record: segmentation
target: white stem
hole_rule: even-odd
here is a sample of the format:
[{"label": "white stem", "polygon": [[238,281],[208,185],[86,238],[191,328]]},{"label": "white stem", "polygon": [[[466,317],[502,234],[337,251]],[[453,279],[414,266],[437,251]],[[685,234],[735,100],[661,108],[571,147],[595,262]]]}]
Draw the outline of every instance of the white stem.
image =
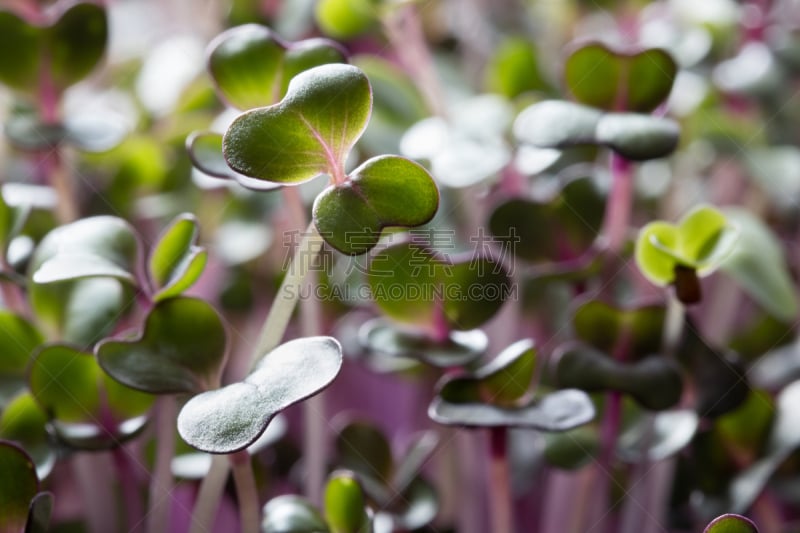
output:
[{"label": "white stem", "polygon": [[189,533],[207,533],[213,530],[214,521],[229,473],[230,462],[225,455],[214,455],[209,471],[202,483],[195,503]]},{"label": "white stem", "polygon": [[164,395],[158,399],[156,438],[157,445],[154,469],[149,488],[149,506],[147,518],[147,533],[165,533],[169,532],[170,516],[170,510],[172,506],[172,497],[173,479],[171,469],[171,464],[175,448],[175,434],[177,411],[175,397],[171,395]]}]

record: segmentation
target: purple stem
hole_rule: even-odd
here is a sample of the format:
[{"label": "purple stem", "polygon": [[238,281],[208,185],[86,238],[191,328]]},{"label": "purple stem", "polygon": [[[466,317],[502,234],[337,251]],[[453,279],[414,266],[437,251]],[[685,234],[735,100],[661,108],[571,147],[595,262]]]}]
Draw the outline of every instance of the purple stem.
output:
[{"label": "purple stem", "polygon": [[605,236],[608,251],[616,254],[620,253],[624,245],[629,224],[633,194],[633,180],[631,164],[627,159],[612,152],[611,157],[611,163],[612,185],[609,200],[606,208],[602,234]]},{"label": "purple stem", "polygon": [[130,533],[134,533],[142,531],[144,511],[142,500],[135,474],[131,466],[131,461],[126,450],[121,445],[112,449],[112,459],[117,472],[122,494],[124,505],[124,513],[126,520],[126,530]]},{"label": "purple stem", "polygon": [[510,482],[510,474],[507,456],[507,445],[508,429],[504,427],[493,427],[489,429],[490,451],[490,476],[489,499],[491,522],[491,532],[496,533],[510,533],[514,532],[513,506]]}]

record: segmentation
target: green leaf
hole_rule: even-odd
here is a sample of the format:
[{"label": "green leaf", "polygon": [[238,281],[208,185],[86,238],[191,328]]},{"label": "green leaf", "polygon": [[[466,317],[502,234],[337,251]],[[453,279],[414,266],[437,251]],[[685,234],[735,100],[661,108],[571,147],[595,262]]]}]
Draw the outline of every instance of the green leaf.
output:
[{"label": "green leaf", "polygon": [[382,432],[376,427],[368,422],[361,420],[352,420],[337,431],[335,442],[337,465],[375,479],[384,483],[388,482],[393,474],[393,459],[390,444]]},{"label": "green leaf", "polygon": [[321,30],[326,34],[340,40],[350,39],[368,31],[378,24],[379,19],[378,5],[381,0],[320,0],[315,7],[315,18]]},{"label": "green leaf", "polygon": [[324,501],[325,517],[332,533],[362,533],[369,530],[369,521],[366,511],[366,503],[362,487],[351,472],[339,471],[332,474],[325,488]]},{"label": "green leaf", "polygon": [[0,345],[3,349],[0,353],[0,375],[23,377],[33,352],[44,340],[42,334],[27,320],[7,310],[0,309]]},{"label": "green leaf", "polygon": [[532,340],[526,339],[517,342],[508,347],[489,363],[475,372],[474,376],[479,382],[482,397],[489,403],[497,405],[505,405],[512,404],[524,396],[530,389],[536,366],[536,350]]},{"label": "green leaf", "polygon": [[574,387],[590,392],[614,390],[628,394],[642,406],[651,410],[663,410],[674,406],[680,399],[683,389],[683,383],[680,370],[675,361],[658,356],[648,357],[634,363],[621,363],[592,348],[575,343],[562,346],[554,356],[556,381],[560,387]]},{"label": "green leaf", "polygon": [[642,112],[650,112],[668,97],[678,70],[677,64],[665,50],[652,48],[631,54],[623,53],[611,50],[601,43],[591,43],[573,51],[565,62],[564,71],[566,83],[573,96],[580,102],[591,106],[608,110],[626,110]]},{"label": "green leaf", "polygon": [[540,73],[537,51],[534,43],[525,38],[519,37],[508,37],[497,46],[486,68],[485,83],[489,91],[501,94],[509,98],[514,98],[527,91],[542,91],[548,88]]},{"label": "green leaf", "polygon": [[238,382],[216,390],[205,392],[195,396],[184,405],[178,417],[178,430],[184,440],[197,449],[211,453],[231,453],[249,446],[262,434],[273,417],[282,410],[317,393],[328,386],[338,374],[342,363],[342,353],[340,344],[332,337],[310,337],[296,339],[283,344],[265,356],[253,372],[242,382]]},{"label": "green leaf", "polygon": [[637,265],[646,278],[655,284],[664,286],[674,282],[676,265],[695,269],[700,276],[710,274],[733,251],[740,232],[736,225],[729,222],[723,213],[708,205],[701,205],[694,208],[681,219],[677,226],[661,221],[653,222],[645,226],[640,230],[635,249],[635,257]]},{"label": "green leaf", "polygon": [[391,226],[413,227],[424,224],[431,220],[438,209],[439,199],[438,189],[430,175],[422,166],[407,159],[396,156],[380,156],[368,160],[352,172],[344,183],[331,185],[318,196],[313,205],[313,219],[318,230],[327,243],[343,253],[354,255],[365,253],[376,245],[384,228]]},{"label": "green leaf", "polygon": [[101,5],[86,2],[75,4],[66,10],[48,32],[48,51],[44,57],[49,58],[52,80],[59,87],[64,88],[86,77],[98,64],[104,53],[108,36],[107,20],[105,10]]},{"label": "green leaf", "polygon": [[556,148],[560,149],[583,145],[601,145],[610,148],[629,160],[646,160],[664,157],[673,152],[678,143],[680,130],[678,124],[670,119],[634,113],[602,113],[593,108],[569,102],[553,100],[533,104],[521,112],[514,122],[513,131],[516,137],[520,142],[542,148]]},{"label": "green leaf", "polygon": [[155,290],[153,300],[157,302],[161,300],[179,295],[191,286],[201,275],[207,260],[207,253],[205,249],[197,244],[199,230],[197,221],[194,215],[188,213],[177,216],[162,234],[152,251],[149,262],[149,274]]},{"label": "green leaf", "polygon": [[0,441],[0,470],[3,474],[0,478],[0,531],[9,533],[24,531],[28,520],[29,506],[40,489],[33,462],[23,450],[13,443],[6,441]]},{"label": "green leaf", "polygon": [[209,45],[208,69],[222,98],[235,107],[244,110],[273,104],[282,98],[292,77],[304,70],[324,64],[346,62],[345,51],[334,42],[326,39],[311,39],[294,43],[288,43],[282,40],[267,27],[255,24],[249,24],[229,29],[221,34]]},{"label": "green leaf", "polygon": [[45,284],[90,277],[112,277],[136,285],[135,271],[139,245],[138,240],[131,226],[123,219],[111,216],[97,216],[84,219],[58,227],[47,234],[40,243],[31,261],[31,279],[36,284]]},{"label": "green leaf", "polygon": [[752,214],[742,209],[726,209],[725,214],[738,229],[739,237],[730,254],[723,259],[720,266],[721,270],[731,277],[760,305],[770,314],[783,321],[794,321],[798,312],[798,302],[794,284],[789,273],[781,244],[765,224]]},{"label": "green leaf", "polygon": [[95,350],[99,364],[112,377],[127,386],[153,394],[196,393],[211,389],[219,382],[226,357],[226,338],[225,329],[217,312],[208,304],[202,300],[184,297],[175,297],[158,302],[148,315],[141,336],[134,340],[105,340],[98,345]]},{"label": "green leaf", "polygon": [[263,512],[262,529],[263,533],[327,533],[329,529],[324,519],[317,509],[306,499],[295,495],[283,495],[271,499],[264,507]]},{"label": "green leaf", "polygon": [[251,178],[234,171],[228,164],[222,153],[223,139],[222,134],[202,131],[197,131],[190,134],[186,140],[186,148],[194,167],[202,172],[211,176],[235,181],[243,187],[254,190],[273,190],[281,186],[272,182]]},{"label": "green leaf", "polygon": [[337,182],[344,180],[344,163],[350,151],[368,124],[372,101],[370,85],[365,75],[356,67],[340,64],[329,64],[310,69],[294,77],[290,83],[285,97],[278,104],[245,112],[232,123],[223,138],[223,151],[228,164],[236,171],[247,176],[282,184],[308,181],[320,174],[327,173]]},{"label": "green leaf", "polygon": [[743,516],[734,514],[726,514],[716,518],[704,529],[704,533],[759,533],[757,526],[749,519]]},{"label": "green leaf", "polygon": [[52,493],[48,492],[40,492],[35,496],[31,502],[29,510],[28,521],[26,526],[25,533],[47,533],[51,531],[50,526],[50,522],[54,504],[54,497]]},{"label": "green leaf", "polygon": [[133,418],[142,417],[149,409],[153,400],[152,396],[130,389],[118,383],[102,371],[92,354],[80,351],[69,346],[53,344],[43,347],[36,354],[30,368],[29,379],[30,390],[38,403],[55,423],[54,428],[68,438],[72,429],[81,426],[92,428],[89,432],[81,430],[80,435],[91,435],[90,441],[100,446],[116,446],[120,440],[130,436],[124,423]]},{"label": "green leaf", "polygon": [[46,414],[39,406],[29,392],[23,392],[11,401],[0,414],[0,438],[18,443],[30,456],[35,463],[38,479],[45,479],[49,474],[56,463],[56,453],[52,446],[46,428],[47,418]]},{"label": "green leaf", "polygon": [[435,397],[428,409],[428,416],[440,424],[468,427],[522,427],[536,429],[542,431],[566,431],[590,422],[595,417],[595,409],[588,395],[582,391],[571,389],[560,390],[546,395],[536,401],[512,408],[502,407],[466,401],[455,401],[447,396],[443,388],[442,394]]},{"label": "green leaf", "polygon": [[638,417],[621,432],[617,441],[616,455],[623,460],[632,464],[639,464],[643,461],[657,462],[674,455],[686,447],[693,440],[699,425],[699,418],[697,413],[690,409],[683,409],[658,412],[653,415],[646,413],[638,413]]},{"label": "green leaf", "polygon": [[13,50],[14,54],[3,54],[0,60],[0,82],[14,89],[21,90],[32,90],[37,86],[40,74],[42,51],[44,45],[40,29],[25,22],[15,14],[8,11],[0,11],[0,50]]},{"label": "green leaf", "polygon": [[578,306],[573,316],[573,327],[578,338],[605,353],[611,353],[624,337],[628,343],[626,356],[627,360],[637,360],[660,351],[662,342],[662,333],[665,316],[665,308],[661,305],[648,305],[626,309],[619,309],[599,300],[589,300]]},{"label": "green leaf", "polygon": [[466,330],[476,328],[492,317],[512,293],[511,281],[504,267],[493,260],[476,254],[451,258],[441,255],[422,245],[414,242],[402,242],[389,246],[375,255],[370,262],[368,276],[372,298],[385,314],[398,321],[423,326],[430,330],[435,321],[442,318],[451,329]]}]

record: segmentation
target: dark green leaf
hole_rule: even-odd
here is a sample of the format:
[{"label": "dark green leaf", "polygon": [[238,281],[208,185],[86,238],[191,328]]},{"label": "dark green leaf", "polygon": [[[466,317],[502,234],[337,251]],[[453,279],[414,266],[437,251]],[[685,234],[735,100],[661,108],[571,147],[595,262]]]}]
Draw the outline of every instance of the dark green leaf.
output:
[{"label": "dark green leaf", "polygon": [[96,66],[104,54],[108,33],[106,14],[103,6],[88,2],[75,4],[66,10],[48,32],[47,57],[50,62],[52,80],[59,88],[64,88],[86,77]]},{"label": "dark green leaf", "polygon": [[327,172],[338,184],[344,180],[344,163],[353,146],[365,129],[370,115],[372,99],[369,83],[362,71],[350,65],[330,64],[313,68],[298,75],[290,82],[286,96],[277,104],[243,113],[232,123],[223,138],[223,151],[228,164],[236,171],[247,176],[282,184],[304,182]]},{"label": "dark green leaf", "polygon": [[206,263],[207,255],[205,248],[197,245],[199,229],[196,218],[191,214],[182,214],[175,218],[167,229],[163,232],[151,253],[149,264],[149,274],[155,290],[153,301],[158,301],[179,295],[193,284],[201,275]]},{"label": "dark green leaf", "polygon": [[193,165],[202,172],[211,176],[226,179],[232,179],[243,187],[254,190],[273,190],[281,187],[280,185],[272,182],[248,177],[234,171],[227,163],[222,153],[223,138],[222,134],[210,132],[194,132],[186,138],[186,148]]},{"label": "dark green leaf", "polygon": [[626,356],[628,360],[635,360],[659,352],[661,348],[665,308],[661,305],[649,305],[628,309],[619,309],[599,300],[589,300],[578,307],[573,316],[573,324],[577,338],[606,353],[612,353],[616,346],[624,337],[627,343]]},{"label": "dark green leaf", "polygon": [[55,464],[56,458],[55,451],[50,444],[46,428],[47,417],[30,393],[23,392],[11,401],[2,411],[0,415],[0,439],[15,441],[28,453],[35,464],[38,478],[43,479],[47,477]]},{"label": "dark green leaf", "polygon": [[652,410],[663,410],[675,405],[680,399],[683,388],[681,373],[674,361],[658,356],[647,357],[635,363],[628,364],[617,362],[598,350],[577,344],[563,345],[555,356],[555,376],[559,386],[577,388],[591,392],[606,390],[616,390],[629,394],[641,405]]},{"label": "dark green leaf", "polygon": [[43,43],[41,36],[41,30],[27,23],[14,14],[8,11],[0,11],[0,49],[9,51],[14,50],[13,54],[4,54],[0,60],[0,82],[15,89],[22,90],[32,90],[37,86],[40,74]]},{"label": "dark green leaf", "polygon": [[553,433],[545,433],[545,444],[544,457],[547,463],[561,469],[574,470],[583,467],[596,456],[600,448],[598,432],[596,428],[586,425],[565,432]]},{"label": "dark green leaf", "polygon": [[133,388],[155,394],[182,393],[198,393],[214,387],[219,381],[226,354],[226,340],[225,329],[217,312],[203,300],[183,297],[177,297],[160,301],[148,314],[142,335],[137,340],[105,340],[98,345],[95,351],[98,361],[105,371],[115,379]]},{"label": "dark green leaf", "polygon": [[24,531],[28,520],[29,506],[38,492],[39,485],[34,465],[32,461],[24,451],[16,445],[7,441],[0,441],[0,491],[0,531],[9,533]]},{"label": "dark green leaf", "polygon": [[263,508],[263,520],[261,525],[263,533],[327,533],[329,529],[325,521],[317,509],[307,500],[295,495],[284,495],[271,499]]},{"label": "dark green leaf", "polygon": [[321,64],[346,62],[345,53],[335,42],[324,39],[311,39],[294,43],[286,43],[266,27],[254,23],[229,29],[218,36],[209,46],[208,69],[220,94],[228,103],[242,110],[270,105],[281,99],[285,93],[290,80],[298,73]]},{"label": "dark green leaf", "polygon": [[530,389],[536,366],[537,356],[533,341],[528,338],[517,342],[508,347],[490,362],[479,369],[472,375],[478,380],[482,398],[489,403],[497,405],[511,405],[525,395]]},{"label": "dark green leaf", "polygon": [[582,103],[607,110],[626,110],[642,112],[652,111],[669,95],[677,73],[677,64],[666,51],[655,48],[647,49],[631,55],[611,50],[601,43],[591,43],[572,52],[566,61],[564,69],[566,83],[573,96]]},{"label": "dark green leaf", "polygon": [[342,363],[341,345],[332,337],[310,337],[296,339],[283,344],[265,356],[253,372],[243,381],[197,395],[184,405],[178,417],[178,431],[186,442],[198,449],[212,453],[231,453],[249,446],[262,434],[273,417],[282,410],[317,393],[329,385],[338,374]]},{"label": "dark green leaf", "polygon": [[353,255],[365,253],[377,244],[383,228],[390,226],[412,227],[421,225],[431,220],[438,209],[439,193],[431,176],[422,166],[407,159],[396,156],[381,156],[370,159],[353,171],[344,183],[331,185],[318,196],[314,203],[313,218],[318,230],[326,242],[341,252]]}]

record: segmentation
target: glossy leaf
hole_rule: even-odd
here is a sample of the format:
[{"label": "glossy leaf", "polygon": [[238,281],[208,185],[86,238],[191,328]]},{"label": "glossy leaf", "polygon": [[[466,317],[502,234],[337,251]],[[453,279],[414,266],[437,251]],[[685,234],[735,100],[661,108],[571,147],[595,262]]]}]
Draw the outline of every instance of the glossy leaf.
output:
[{"label": "glossy leaf", "polygon": [[668,97],[678,70],[677,64],[666,51],[656,48],[647,49],[636,53],[628,54],[612,50],[601,43],[590,43],[572,52],[565,62],[564,71],[566,83],[573,96],[581,103],[608,110],[626,110],[642,112],[650,112]]},{"label": "glossy leaf", "polygon": [[327,533],[329,529],[321,514],[307,499],[294,495],[283,495],[271,499],[264,507],[263,512],[262,529],[263,533]]},{"label": "glossy leaf", "polygon": [[249,446],[262,434],[273,417],[282,410],[317,393],[329,385],[338,374],[342,363],[341,345],[332,337],[310,337],[296,339],[283,344],[265,356],[253,372],[243,381],[197,395],[184,405],[178,417],[178,430],[184,440],[199,450],[211,453],[231,453]]},{"label": "glossy leaf", "polygon": [[4,472],[0,479],[0,531],[9,533],[24,531],[28,520],[29,506],[40,489],[33,462],[23,450],[13,443],[0,440],[0,472]]},{"label": "glossy leaf", "polygon": [[680,399],[683,388],[681,373],[674,361],[658,356],[649,357],[634,363],[626,364],[614,360],[605,354],[587,346],[574,344],[562,346],[555,358],[555,377],[560,387],[572,387],[591,392],[606,390],[616,390],[629,394],[642,406],[652,410],[662,410],[674,406]]},{"label": "glossy leaf", "polygon": [[628,344],[626,356],[627,360],[637,360],[649,355],[660,352],[663,327],[666,309],[660,305],[648,305],[627,309],[619,309],[599,300],[589,300],[580,305],[575,311],[573,317],[573,327],[578,338],[604,353],[612,353],[618,343],[625,337]]},{"label": "glossy leaf", "polygon": [[565,431],[590,422],[595,416],[594,407],[589,397],[582,391],[574,389],[566,389],[547,394],[537,401],[511,409],[478,403],[452,401],[444,396],[434,398],[428,409],[428,415],[435,421],[441,424],[468,427],[524,427],[546,431]]},{"label": "glossy leaf", "polygon": [[162,234],[152,251],[149,262],[149,269],[150,279],[154,286],[155,292],[153,300],[158,301],[179,295],[192,285],[201,275],[207,260],[207,253],[205,248],[197,245],[199,229],[196,218],[190,214],[184,214],[178,216]]},{"label": "glossy leaf", "polygon": [[656,462],[667,458],[679,452],[689,444],[695,435],[699,424],[699,417],[693,410],[685,409],[658,412],[652,415],[652,421],[647,414],[641,413],[634,423],[625,428],[619,436],[617,443],[617,455],[622,459],[633,464],[638,464],[643,461]]},{"label": "glossy leaf", "polygon": [[759,533],[757,526],[749,519],[743,516],[734,514],[725,514],[716,518],[704,529],[704,533]]},{"label": "glossy leaf", "polygon": [[[359,341],[373,359],[393,359],[408,358],[442,368],[464,366],[474,361],[482,355],[488,346],[488,338],[482,330],[451,331],[446,342],[437,342],[420,332],[406,331],[381,318],[365,322],[359,332]],[[384,366],[376,361],[376,366]]]},{"label": "glossy leaf", "polygon": [[359,533],[367,529],[369,520],[365,509],[366,503],[363,491],[359,483],[351,473],[342,471],[343,472],[334,472],[325,487],[324,500],[325,517],[332,533]]},{"label": "glossy leaf", "polygon": [[561,149],[584,145],[599,145],[608,147],[628,159],[637,161],[661,158],[671,154],[677,146],[680,132],[678,124],[670,119],[634,113],[623,113],[615,112],[603,113],[593,108],[569,102],[552,100],[533,104],[520,113],[514,123],[513,131],[515,136],[520,142],[542,148],[556,148]]},{"label": "glossy leaf", "polygon": [[105,340],[98,345],[95,351],[99,363],[110,376],[130,387],[154,394],[185,393],[196,393],[211,389],[219,382],[226,357],[226,333],[221,320],[215,309],[202,300],[184,297],[177,297],[160,301],[148,314],[142,335],[136,340]]},{"label": "glossy leaf", "polygon": [[793,283],[786,265],[786,261],[780,243],[764,223],[744,209],[727,209],[724,215],[738,228],[739,238],[730,254],[721,261],[720,269],[730,276],[755,300],[770,314],[783,321],[791,321],[796,318],[799,306]]},{"label": "glossy leaf", "polygon": [[689,212],[675,225],[660,221],[649,223],[640,230],[635,249],[635,257],[637,265],[646,278],[655,284],[665,286],[675,281],[675,268],[681,266],[693,269],[700,275],[707,275],[719,266],[725,257],[734,251],[739,232],[736,226],[728,221],[725,215],[711,206],[700,205]]},{"label": "glossy leaf", "polygon": [[312,68],[296,76],[290,83],[285,97],[278,104],[242,113],[230,126],[223,138],[223,151],[228,164],[236,171],[247,176],[282,184],[305,182],[325,172],[338,182],[344,180],[344,163],[351,149],[366,127],[370,115],[372,98],[369,83],[362,71],[350,65],[331,64]]},{"label": "glossy leaf", "polygon": [[136,282],[135,271],[139,245],[134,231],[128,223],[122,219],[110,216],[97,216],[83,219],[58,227],[46,235],[40,243],[31,261],[31,278],[34,283],[45,284],[90,277],[113,277],[132,284]]},{"label": "glossy leaf", "polygon": [[536,366],[537,356],[533,340],[525,339],[517,342],[506,348],[490,362],[479,369],[474,374],[474,378],[478,380],[482,398],[491,403],[497,405],[510,405],[522,398],[525,394],[530,389]]},{"label": "glossy leaf", "polygon": [[218,35],[209,46],[208,59],[208,69],[221,96],[230,104],[243,110],[274,104],[282,98],[292,77],[304,70],[324,64],[346,62],[345,51],[334,42],[326,39],[311,39],[294,43],[285,42],[265,26],[249,24],[232,28]]},{"label": "glossy leaf", "polygon": [[[125,429],[133,426],[124,424],[129,420],[139,418],[149,410],[154,397],[121,385],[103,372],[92,355],[65,345],[48,345],[37,352],[30,368],[29,385],[35,399],[53,421],[56,432],[63,438],[77,442],[87,439],[87,446],[99,446],[108,447],[118,445],[120,440],[133,435]],[[139,430],[141,424],[132,424]]]},{"label": "glossy leaf", "polygon": [[376,245],[384,228],[390,226],[412,227],[421,225],[431,220],[438,209],[439,199],[438,189],[428,173],[421,165],[397,156],[380,156],[368,160],[351,173],[344,185],[332,184],[318,196],[313,205],[313,219],[318,230],[327,243],[343,253],[354,255],[365,253]]}]

